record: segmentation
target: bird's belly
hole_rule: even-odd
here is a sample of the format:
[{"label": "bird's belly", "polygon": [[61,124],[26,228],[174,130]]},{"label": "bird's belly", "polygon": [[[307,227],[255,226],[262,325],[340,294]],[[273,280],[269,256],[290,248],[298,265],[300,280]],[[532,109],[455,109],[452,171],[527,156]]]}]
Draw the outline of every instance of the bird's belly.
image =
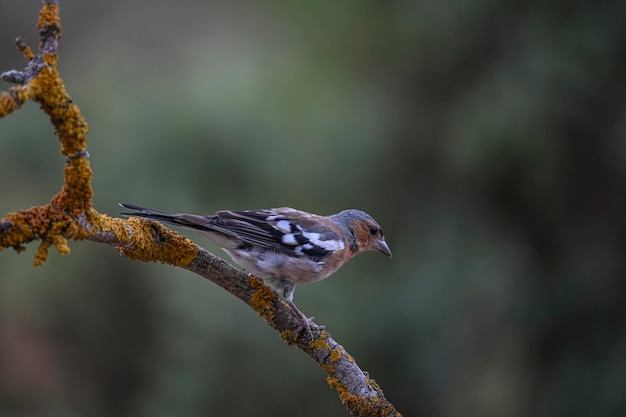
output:
[{"label": "bird's belly", "polygon": [[319,281],[327,277],[329,274],[323,271],[323,263],[315,261],[309,258],[301,257],[295,257],[284,254],[271,251],[253,250],[246,251],[236,249],[227,251],[230,256],[249,273],[259,278],[266,279],[272,279],[279,278],[286,279],[295,283],[307,283]]}]

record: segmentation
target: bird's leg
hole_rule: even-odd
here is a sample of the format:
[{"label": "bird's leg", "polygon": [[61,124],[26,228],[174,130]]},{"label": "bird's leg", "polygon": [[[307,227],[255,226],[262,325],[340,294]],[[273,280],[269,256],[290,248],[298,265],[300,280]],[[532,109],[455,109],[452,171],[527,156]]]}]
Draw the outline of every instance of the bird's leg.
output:
[{"label": "bird's leg", "polygon": [[285,300],[290,307],[299,315],[301,319],[302,327],[301,331],[304,330],[307,332],[311,340],[313,340],[313,334],[311,329],[311,325],[315,325],[315,323],[310,319],[305,316],[295,305],[292,301],[286,300]]},{"label": "bird's leg", "polygon": [[311,339],[313,339],[313,334],[310,327],[314,326],[319,329],[323,329],[323,326],[319,326],[313,322],[314,317],[309,318],[300,311],[293,302],[293,295],[295,287],[294,282],[283,279],[279,279],[275,280],[267,280],[269,285],[275,289],[278,294],[299,316],[303,325],[303,329],[308,333]]}]

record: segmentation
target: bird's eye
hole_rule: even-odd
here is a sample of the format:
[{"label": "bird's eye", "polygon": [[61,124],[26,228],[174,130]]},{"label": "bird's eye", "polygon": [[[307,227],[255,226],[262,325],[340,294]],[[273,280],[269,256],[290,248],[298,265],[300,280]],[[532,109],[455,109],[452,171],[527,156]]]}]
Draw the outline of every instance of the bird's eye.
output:
[{"label": "bird's eye", "polygon": [[374,226],[370,226],[369,231],[371,235],[377,235],[379,231],[379,229],[378,228]]}]

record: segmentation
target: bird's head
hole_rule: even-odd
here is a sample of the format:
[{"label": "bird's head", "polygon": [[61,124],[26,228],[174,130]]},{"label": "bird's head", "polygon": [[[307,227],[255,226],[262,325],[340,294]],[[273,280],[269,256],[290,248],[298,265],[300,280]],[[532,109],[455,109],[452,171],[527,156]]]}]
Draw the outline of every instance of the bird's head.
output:
[{"label": "bird's head", "polygon": [[359,210],[352,209],[345,210],[335,215],[330,216],[332,220],[344,227],[354,237],[354,241],[350,242],[353,252],[358,253],[369,250],[377,251],[391,257],[392,255],[391,251],[385,240],[382,229],[374,219],[366,213]]}]

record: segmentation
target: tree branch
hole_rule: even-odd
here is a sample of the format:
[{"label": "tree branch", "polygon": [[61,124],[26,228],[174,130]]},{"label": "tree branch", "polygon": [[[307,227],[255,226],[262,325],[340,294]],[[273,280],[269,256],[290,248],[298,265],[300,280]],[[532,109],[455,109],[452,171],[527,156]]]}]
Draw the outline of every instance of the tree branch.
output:
[{"label": "tree branch", "polygon": [[67,92],[57,69],[58,47],[61,31],[58,2],[54,0],[44,0],[37,25],[40,35],[39,51],[36,55],[19,37],[15,44],[29,61],[24,71],[10,70],[0,75],[3,80],[16,85],[7,92],[0,93],[0,117],[4,117],[19,109],[27,100],[37,102],[49,117],[61,145],[61,153],[66,156],[63,187],[47,204],[12,213],[0,220],[0,250],[13,247],[19,254],[27,242],[40,241],[34,262],[37,267],[46,261],[49,247],[54,245],[62,255],[69,254],[68,240],[88,240],[115,246],[126,258],[143,261],[156,261],[184,268],[211,281],[237,297],[254,309],[272,327],[278,331],[285,342],[294,345],[311,357],[328,373],[328,383],[337,390],[340,398],[351,414],[359,416],[382,415],[400,415],[385,398],[379,386],[360,369],[353,358],[322,328],[312,328],[312,337],[305,332],[299,333],[300,317],[258,278],[247,276],[226,262],[158,223],[138,218],[123,219],[110,217],[95,210],[92,204],[91,170],[87,148],[87,123]]}]

